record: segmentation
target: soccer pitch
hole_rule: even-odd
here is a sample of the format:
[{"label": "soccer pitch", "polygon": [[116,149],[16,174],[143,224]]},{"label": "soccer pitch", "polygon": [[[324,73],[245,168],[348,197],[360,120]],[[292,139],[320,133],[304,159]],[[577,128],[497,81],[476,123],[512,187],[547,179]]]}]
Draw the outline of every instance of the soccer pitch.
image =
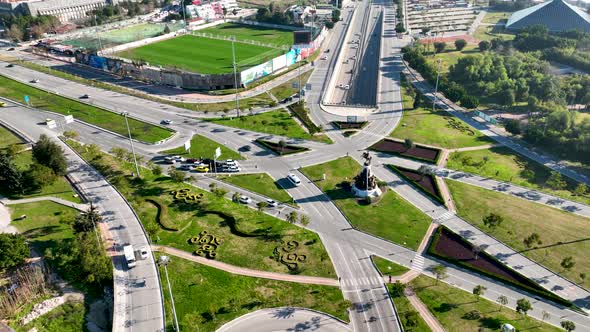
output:
[{"label": "soccer pitch", "polygon": [[294,43],[293,31],[275,29],[257,26],[234,23],[227,23],[196,31],[202,33],[228,37],[234,35],[237,41],[246,40],[257,41],[263,43],[276,45],[277,47],[284,46],[289,47]]},{"label": "soccer pitch", "polygon": [[[233,71],[232,62],[232,47],[230,41],[185,35],[117,53],[116,56],[132,60],[145,61],[152,65],[158,65],[164,67],[174,67],[204,74],[214,74],[229,73]],[[235,42],[236,59],[239,71],[267,61],[286,52],[282,50]]]}]

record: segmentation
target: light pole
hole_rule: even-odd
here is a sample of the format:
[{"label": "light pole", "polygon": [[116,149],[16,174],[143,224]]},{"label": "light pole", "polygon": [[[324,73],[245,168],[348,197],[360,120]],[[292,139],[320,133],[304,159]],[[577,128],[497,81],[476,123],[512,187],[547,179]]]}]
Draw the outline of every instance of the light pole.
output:
[{"label": "light pole", "polygon": [[177,316],[176,314],[174,301],[168,274],[167,269],[167,265],[171,259],[167,256],[161,256],[159,260],[160,265],[163,265],[164,267],[165,272],[169,290],[169,294],[171,299],[171,305],[172,307],[175,326],[175,331],[180,332],[178,322]]},{"label": "light pole", "polygon": [[184,32],[186,33],[188,31],[188,25],[186,19],[186,12],[185,14],[186,9],[184,8],[186,8],[184,0],[181,0],[181,2],[183,13],[183,18],[185,26],[185,28],[187,31]]},{"label": "light pole", "polygon": [[439,80],[440,72],[441,59],[439,57],[438,61],[437,72],[437,77],[435,87],[434,97],[433,100],[433,107],[432,111],[435,112],[435,106],[437,99],[437,92]]},{"label": "light pole", "polygon": [[234,77],[234,87],[236,106],[237,116],[240,117],[239,101],[238,94],[237,73],[237,66],[235,54],[235,36],[231,36],[232,48],[233,65]]},{"label": "light pole", "polygon": [[134,148],[132,139],[129,125],[127,115],[128,117],[128,112],[122,112],[121,115],[124,116],[128,132],[128,136],[132,152],[134,160],[136,171],[136,175],[139,179],[140,178],[140,174],[139,170],[136,156]]}]

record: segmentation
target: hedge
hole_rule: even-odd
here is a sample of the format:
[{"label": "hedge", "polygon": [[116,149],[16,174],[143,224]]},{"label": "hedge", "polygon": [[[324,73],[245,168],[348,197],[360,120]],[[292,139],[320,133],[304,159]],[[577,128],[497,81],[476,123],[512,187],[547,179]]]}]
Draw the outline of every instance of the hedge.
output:
[{"label": "hedge", "polygon": [[291,145],[286,145],[285,148],[295,150],[289,152],[289,151],[281,153],[278,151],[280,151],[280,147],[278,143],[272,142],[267,140],[257,139],[256,138],[255,142],[270,150],[278,155],[287,155],[302,152],[309,151],[309,149],[308,148]]},{"label": "hedge", "polygon": [[151,198],[145,199],[145,201],[150,203],[157,207],[157,213],[156,220],[160,225],[164,229],[170,231],[177,231],[179,230],[175,224],[170,220],[168,213],[168,206],[159,202],[156,199]]},{"label": "hedge", "polygon": [[434,181],[435,189],[439,194],[438,196],[430,192],[425,188],[413,180],[411,179],[401,172],[402,170],[416,172],[415,170],[409,169],[402,167],[397,167],[393,165],[388,164],[387,167],[389,168],[404,179],[424,193],[428,196],[441,204],[446,205],[444,199],[440,196],[441,191],[439,187],[438,183],[435,178],[431,175],[424,175],[427,176],[432,177]]}]

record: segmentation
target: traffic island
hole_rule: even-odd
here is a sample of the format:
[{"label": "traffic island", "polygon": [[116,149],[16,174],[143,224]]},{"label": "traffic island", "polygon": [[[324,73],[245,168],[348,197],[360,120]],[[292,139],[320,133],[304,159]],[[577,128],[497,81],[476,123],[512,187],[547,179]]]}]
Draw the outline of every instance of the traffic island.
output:
[{"label": "traffic island", "polygon": [[391,139],[383,139],[376,143],[369,148],[370,150],[392,154],[408,158],[431,163],[436,164],[440,156],[442,151],[439,149],[413,143],[408,145],[407,143]]},{"label": "traffic island", "polygon": [[303,152],[309,151],[308,148],[291,145],[285,143],[281,143],[281,141],[277,142],[273,142],[268,140],[256,139],[255,142],[264,147],[268,149],[274,153],[281,156],[293,154]]}]

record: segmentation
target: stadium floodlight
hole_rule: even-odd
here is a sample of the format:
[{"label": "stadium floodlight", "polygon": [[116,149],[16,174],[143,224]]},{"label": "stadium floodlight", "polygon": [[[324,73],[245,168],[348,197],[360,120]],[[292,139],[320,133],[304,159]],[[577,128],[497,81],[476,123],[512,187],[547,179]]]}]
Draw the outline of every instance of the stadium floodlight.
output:
[{"label": "stadium floodlight", "polygon": [[237,117],[240,117],[240,113],[239,102],[238,94],[237,73],[237,66],[235,54],[235,42],[236,38],[233,34],[230,38],[231,39],[232,47],[233,68],[234,76],[234,90],[236,105]]},{"label": "stadium floodlight", "polygon": [[135,152],[132,138],[129,125],[128,118],[129,113],[125,111],[120,114],[124,117],[127,128],[130,145],[131,147],[134,160],[136,172],[136,176],[141,179],[139,170],[136,156]]}]

